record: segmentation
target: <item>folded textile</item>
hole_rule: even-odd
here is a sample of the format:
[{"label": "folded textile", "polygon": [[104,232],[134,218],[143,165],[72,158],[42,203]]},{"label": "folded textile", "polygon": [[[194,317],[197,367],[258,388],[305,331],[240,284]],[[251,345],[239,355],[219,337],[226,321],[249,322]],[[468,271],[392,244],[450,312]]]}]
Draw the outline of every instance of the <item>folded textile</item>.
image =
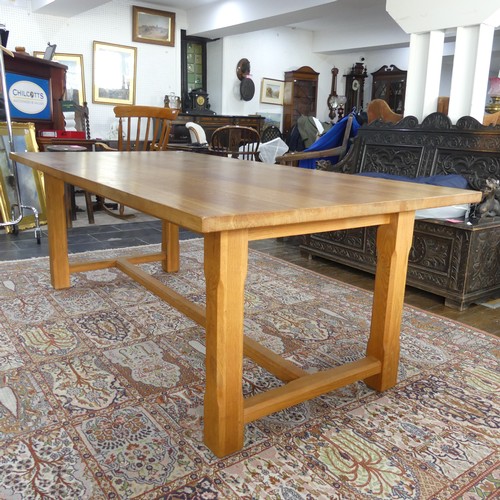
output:
[{"label": "folded textile", "polygon": [[[314,142],[311,146],[304,150],[304,152],[308,152],[321,151],[341,146],[343,139],[348,118],[348,115],[338,122],[323,135]],[[307,159],[299,161],[299,167],[311,169],[316,169],[316,159]],[[353,118],[350,134],[350,138],[355,137],[360,126],[360,125],[355,116]],[[333,157],[324,158],[322,159],[328,161],[332,164],[338,163],[339,157],[337,156],[331,156]],[[347,149],[349,149],[350,144],[348,142]]]}]

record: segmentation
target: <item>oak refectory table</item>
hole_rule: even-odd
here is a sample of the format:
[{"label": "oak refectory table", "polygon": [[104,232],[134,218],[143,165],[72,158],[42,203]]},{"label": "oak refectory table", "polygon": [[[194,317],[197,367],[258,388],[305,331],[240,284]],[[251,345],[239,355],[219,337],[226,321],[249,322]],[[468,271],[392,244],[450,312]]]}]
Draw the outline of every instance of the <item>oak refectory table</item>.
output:
[{"label": "oak refectory table", "polygon": [[[204,442],[219,458],[242,448],[246,423],[340,387],[361,380],[379,392],[396,385],[399,359],[399,340],[408,257],[412,239],[415,210],[420,209],[481,201],[479,192],[280,166],[185,152],[166,151],[162,152],[83,152],[77,155],[69,153],[11,153],[15,160],[43,172],[46,192],[51,282],[55,289],[69,288],[71,273],[116,266],[206,329],[206,382],[204,404]],[[366,226],[378,226],[377,245],[377,263],[370,334],[364,358],[337,367],[311,374],[254,341],[243,333],[244,295],[249,241]],[[94,262],[70,264],[67,250],[67,232],[64,190],[65,182],[163,220],[162,250],[158,254]],[[201,234],[204,239],[204,268],[206,283],[206,309],[192,303],[156,280],[135,264],[159,259],[165,272],[179,271],[179,226]],[[283,381],[282,386],[245,399],[242,390],[243,355],[249,357]]]}]

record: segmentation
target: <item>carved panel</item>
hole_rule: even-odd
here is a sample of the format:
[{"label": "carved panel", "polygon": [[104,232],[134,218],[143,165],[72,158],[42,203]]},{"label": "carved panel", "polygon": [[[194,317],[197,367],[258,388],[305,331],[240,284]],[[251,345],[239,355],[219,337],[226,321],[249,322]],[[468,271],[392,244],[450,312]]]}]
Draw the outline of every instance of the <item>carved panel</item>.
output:
[{"label": "carved panel", "polygon": [[415,165],[419,165],[423,150],[416,147],[409,147],[405,148],[400,146],[380,146],[371,144],[367,144],[363,153],[364,161],[363,165],[358,172],[376,172],[397,175],[401,175],[413,177],[420,175],[419,171],[415,172]]},{"label": "carved panel", "polygon": [[[500,127],[486,127],[472,117],[461,117],[454,126],[448,117],[440,113],[432,113],[419,124],[417,118],[410,116],[406,117],[397,124],[375,121],[360,128],[353,145],[343,160],[335,165],[332,170],[349,173],[378,172],[411,177],[450,174],[459,174],[467,179],[473,189],[483,190],[487,178],[500,178]],[[413,244],[410,252],[407,282],[411,285],[446,297],[449,303],[459,307],[481,297],[487,297],[500,290],[500,217],[492,221],[471,226],[464,223],[456,224],[434,220],[416,220]],[[375,272],[375,228],[369,228],[313,235],[303,247],[318,255],[361,269]]]},{"label": "carved panel", "polygon": [[500,227],[494,231],[488,230],[478,231],[471,248],[471,268],[469,274],[470,280],[467,287],[467,292],[473,292],[485,289],[493,289],[499,286],[500,282]]}]

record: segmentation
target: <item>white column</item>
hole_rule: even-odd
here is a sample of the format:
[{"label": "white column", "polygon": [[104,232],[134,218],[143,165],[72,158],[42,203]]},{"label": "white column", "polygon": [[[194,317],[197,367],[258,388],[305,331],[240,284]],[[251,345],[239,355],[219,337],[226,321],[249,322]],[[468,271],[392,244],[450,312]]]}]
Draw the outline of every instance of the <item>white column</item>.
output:
[{"label": "white column", "polygon": [[470,115],[482,123],[485,112],[485,106],[489,72],[494,33],[494,27],[486,24],[456,28],[457,32],[451,84],[449,107],[449,116],[454,124],[462,116]]},{"label": "white column", "polygon": [[409,63],[408,68],[404,116],[412,115],[416,117],[421,121],[424,117],[436,110],[439,91],[442,63],[444,40],[444,31],[430,31],[432,32],[417,34],[411,34],[410,41]]}]

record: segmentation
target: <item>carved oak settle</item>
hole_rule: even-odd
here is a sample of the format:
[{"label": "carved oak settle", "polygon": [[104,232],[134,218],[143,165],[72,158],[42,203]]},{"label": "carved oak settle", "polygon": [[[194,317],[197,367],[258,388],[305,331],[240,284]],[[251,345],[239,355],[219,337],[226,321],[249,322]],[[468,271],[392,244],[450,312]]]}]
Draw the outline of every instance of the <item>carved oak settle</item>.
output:
[{"label": "carved oak settle", "polygon": [[[354,174],[364,172],[378,172],[411,177],[450,174],[459,174],[466,178],[473,189],[484,190],[487,179],[500,179],[500,127],[486,127],[472,117],[461,117],[454,126],[445,114],[434,113],[426,117],[420,125],[415,117],[409,116],[394,124],[378,121],[361,127],[352,147],[344,159],[331,167],[332,171]],[[407,281],[408,285],[445,297],[445,305],[462,310],[472,304],[500,295],[500,217],[480,217],[457,223],[434,219],[422,219],[415,222],[413,245],[410,252]],[[320,256],[346,265],[373,273],[375,269],[375,240],[376,228],[360,228],[351,230],[312,234],[303,237],[302,251],[310,255]]]}]

